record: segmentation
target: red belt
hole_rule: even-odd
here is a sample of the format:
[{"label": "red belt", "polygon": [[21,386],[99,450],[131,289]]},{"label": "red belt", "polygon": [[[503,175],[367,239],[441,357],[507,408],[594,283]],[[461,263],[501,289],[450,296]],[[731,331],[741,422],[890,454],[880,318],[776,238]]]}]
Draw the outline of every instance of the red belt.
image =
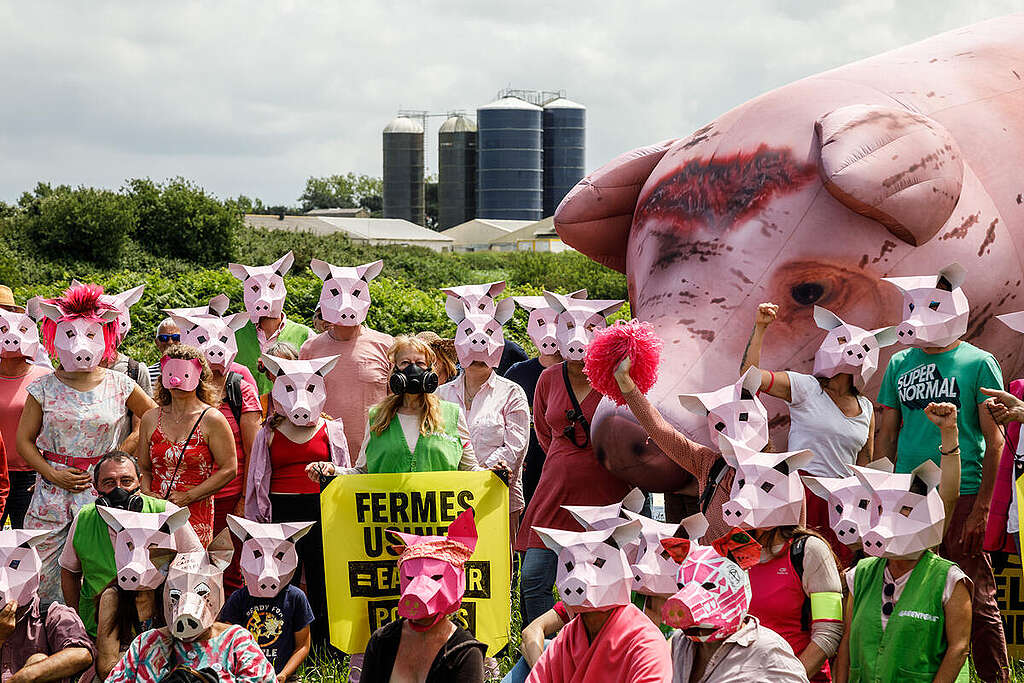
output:
[{"label": "red belt", "polygon": [[51,462],[82,470],[86,470],[99,461],[102,455],[93,457],[74,457],[47,451],[42,451],[43,457]]}]

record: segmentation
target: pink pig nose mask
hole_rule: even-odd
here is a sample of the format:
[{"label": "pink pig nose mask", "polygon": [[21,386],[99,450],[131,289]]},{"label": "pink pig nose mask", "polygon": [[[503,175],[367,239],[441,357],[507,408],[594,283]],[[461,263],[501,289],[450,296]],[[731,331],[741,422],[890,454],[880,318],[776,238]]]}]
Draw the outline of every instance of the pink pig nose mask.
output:
[{"label": "pink pig nose mask", "polygon": [[366,319],[371,303],[369,288],[370,281],[379,275],[383,267],[383,260],[353,267],[342,267],[333,265],[318,259],[311,259],[310,268],[323,282],[318,304],[324,321],[328,323],[349,326],[361,325]]},{"label": "pink pig nose mask", "polygon": [[814,306],[814,317],[818,327],[827,331],[826,337],[815,354],[813,372],[816,377],[829,378],[845,373],[853,376],[855,386],[862,392],[878,368],[879,360],[879,350],[895,343],[897,336],[896,326],[870,331],[846,323],[830,311],[818,306]]},{"label": "pink pig nose mask", "polygon": [[28,605],[36,598],[41,576],[41,559],[35,547],[49,535],[49,531],[0,529],[0,603],[5,606],[11,602],[15,602],[20,606]]},{"label": "pink pig nose mask", "polygon": [[275,377],[272,394],[277,411],[297,426],[313,426],[319,421],[327,397],[324,378],[333,368],[340,356],[334,356],[302,360],[289,360],[264,354],[259,357],[264,365]]},{"label": "pink pig nose mask", "polygon": [[294,262],[294,254],[290,251],[270,266],[248,266],[232,263],[228,267],[230,273],[242,281],[244,306],[253,325],[258,325],[261,318],[282,318],[286,292],[283,278]]},{"label": "pink pig nose mask", "polygon": [[[513,298],[516,304],[529,312],[527,328],[527,334],[541,355],[553,355],[559,352],[557,336],[557,312],[549,306],[544,296],[520,296]],[[571,298],[578,298],[585,299],[587,295],[587,289],[582,289],[567,295]]]},{"label": "pink pig nose mask", "polygon": [[196,359],[180,359],[164,356],[160,361],[162,385],[167,389],[174,389],[188,392],[196,390],[200,383],[202,372],[202,364]]},{"label": "pink pig nose mask", "polygon": [[[754,450],[760,450],[768,444],[769,438],[768,412],[757,396],[761,381],[761,371],[751,366],[737,382],[711,392],[679,395],[681,406],[694,413],[707,416],[707,422],[711,443],[720,436],[725,436]],[[724,448],[719,438],[719,448]]]},{"label": "pink pig nose mask", "polygon": [[966,335],[970,310],[967,298],[961,287],[966,277],[966,269],[955,263],[944,268],[936,275],[913,277],[882,278],[902,291],[904,300],[903,321],[895,327],[896,342],[910,346],[921,347],[946,347]]},{"label": "pink pig nose mask", "polygon": [[296,570],[298,562],[295,543],[309,532],[315,522],[283,523],[258,523],[229,514],[226,519],[231,532],[242,542],[239,567],[250,595],[259,598],[274,598],[290,582]]},{"label": "pink pig nose mask", "polygon": [[515,303],[511,298],[506,298],[496,304],[491,314],[475,312],[460,301],[458,306],[445,306],[449,316],[457,325],[454,341],[457,356],[461,365],[466,368],[474,362],[481,362],[492,368],[497,367],[504,349],[504,341],[502,326],[514,315]]},{"label": "pink pig nose mask", "polygon": [[565,361],[583,361],[586,349],[593,336],[594,330],[607,326],[606,317],[620,308],[625,301],[619,300],[590,300],[561,295],[545,291],[544,297],[549,306],[557,313],[556,328],[556,335],[559,351]]},{"label": "pink pig nose mask", "polygon": [[10,358],[22,356],[28,358],[35,358],[39,348],[40,342],[37,324],[26,314],[0,309],[0,356]]},{"label": "pink pig nose mask", "polygon": [[401,594],[397,608],[398,614],[408,620],[410,627],[417,631],[427,631],[460,608],[465,589],[465,563],[471,556],[477,544],[477,533],[472,509],[468,508],[461,513],[449,527],[447,536],[421,536],[393,531],[389,532],[401,539],[403,545],[394,548],[401,553],[398,560]]}]

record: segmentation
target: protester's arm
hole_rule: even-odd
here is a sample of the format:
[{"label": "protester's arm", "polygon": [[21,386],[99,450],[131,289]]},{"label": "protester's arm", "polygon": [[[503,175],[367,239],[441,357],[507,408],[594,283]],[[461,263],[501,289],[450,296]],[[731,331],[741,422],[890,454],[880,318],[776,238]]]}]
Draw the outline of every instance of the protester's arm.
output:
[{"label": "protester's arm", "polygon": [[947,526],[960,494],[961,465],[957,416],[958,412],[956,406],[950,403],[930,403],[924,410],[925,415],[940,429],[940,466],[941,474],[938,490],[944,505]]},{"label": "protester's arm", "polygon": [[142,494],[154,497],[162,497],[161,493],[152,491],[152,462],[150,456],[150,444],[152,435],[155,429],[157,416],[159,409],[150,412],[143,416],[139,431],[140,437],[135,452],[136,460],[140,470],[140,486]]},{"label": "protester's arm", "polygon": [[61,567],[61,588],[65,604],[74,607],[79,606],[81,588],[82,574],[73,572]]},{"label": "protester's arm", "polygon": [[544,649],[545,639],[558,633],[565,623],[556,610],[550,609],[534,620],[523,629],[520,648],[523,658],[531,669],[536,663]]},{"label": "protester's arm", "polygon": [[210,497],[235,478],[237,471],[237,459],[234,438],[226,419],[219,411],[210,410],[201,419],[200,429],[206,434],[207,442],[217,470],[200,484],[186,491],[172,491],[169,499],[178,506],[183,507]]},{"label": "protester's arm", "polygon": [[982,464],[982,473],[980,485],[972,508],[962,530],[962,540],[965,552],[971,555],[981,552],[984,539],[999,462],[1004,444],[1001,430],[983,403],[978,405],[978,413],[979,425],[985,441],[985,449]]},{"label": "protester's arm", "polygon": [[[250,456],[255,437],[260,427],[260,420],[261,414],[258,410],[241,413],[241,421],[239,425],[241,441],[244,456],[242,464],[239,465],[241,477],[241,485],[242,491],[246,491]],[[244,516],[244,495],[239,500],[234,512],[235,516]]]},{"label": "protester's arm", "polygon": [[981,387],[980,392],[984,395],[991,397],[984,402],[983,406],[979,407],[979,411],[985,407],[999,425],[1004,425],[1012,421],[1019,422],[1024,422],[1024,402],[1009,392],[1001,390]]},{"label": "protester's arm", "polygon": [[867,466],[874,458],[873,452],[874,450],[874,442],[876,425],[874,412],[872,406],[869,424],[868,436],[864,445],[858,454],[856,460],[857,466]]},{"label": "protester's arm", "polygon": [[898,409],[883,406],[874,443],[874,460],[886,458],[895,464],[897,455],[897,443],[901,420],[901,416]]},{"label": "protester's arm", "polygon": [[16,441],[18,453],[28,465],[49,482],[65,490],[78,494],[92,483],[88,474],[80,470],[72,468],[58,470],[46,461],[36,445],[36,440],[42,428],[42,409],[40,403],[33,394],[28,393],[17,430]]},{"label": "protester's arm", "polygon": [[462,454],[458,468],[461,471],[479,471],[489,469],[483,466],[477,461],[470,433],[464,413],[460,407],[458,418],[457,427],[458,437],[462,447]]},{"label": "protester's arm", "polygon": [[299,668],[308,655],[310,648],[311,639],[310,634],[310,628],[308,625],[294,632],[295,648],[282,670],[277,676],[277,681],[282,683],[298,671]]},{"label": "protester's arm", "polygon": [[950,598],[945,605],[945,632],[947,643],[947,648],[933,683],[952,683],[957,680],[960,671],[967,658],[969,649],[972,617],[971,596],[963,581],[958,581]]},{"label": "protester's arm", "polygon": [[71,647],[49,656],[41,661],[24,667],[8,679],[7,683],[46,683],[72,677],[80,673],[90,666],[93,660],[92,654],[88,648],[82,647]]},{"label": "protester's arm", "polygon": [[847,597],[844,612],[844,628],[843,635],[835,661],[835,665],[832,669],[833,679],[833,683],[848,683],[849,679],[850,661],[850,652],[849,645],[852,617],[852,608],[853,598],[852,593]]},{"label": "protester's arm", "polygon": [[535,388],[533,404],[533,410],[534,430],[539,444],[542,450],[547,453],[550,447],[553,436],[550,426],[546,420],[546,397],[547,388],[550,383],[542,376]]},{"label": "protester's arm", "polygon": [[[132,380],[133,389],[126,401],[126,406],[135,416],[143,416],[150,410],[156,406],[155,402]],[[141,421],[137,421],[133,420],[132,431],[124,440],[119,447],[123,452],[131,453],[136,450],[139,440]]]},{"label": "protester's arm", "polygon": [[118,602],[117,589],[107,588],[101,593],[96,610],[97,627],[96,648],[96,672],[99,680],[105,680],[121,657],[119,631],[116,617],[118,609]]},{"label": "protester's arm", "polygon": [[835,655],[843,634],[842,589],[841,579],[831,550],[826,542],[815,536],[809,536],[804,543],[804,571],[800,582],[811,607],[810,643],[797,655],[810,679],[820,671],[826,660]]},{"label": "protester's arm", "polygon": [[502,407],[503,427],[503,445],[495,449],[487,460],[491,462],[504,462],[513,476],[521,471],[529,441],[530,413],[525,394],[520,387],[515,386],[506,405]]},{"label": "protester's arm", "polygon": [[[779,306],[771,303],[760,303],[756,313],[755,324],[743,356],[740,369],[741,376],[751,367],[760,367],[760,359],[764,337],[768,328],[778,315]],[[787,402],[792,400],[790,380],[788,373],[776,371],[768,371],[762,369],[760,391],[779,398]]]}]

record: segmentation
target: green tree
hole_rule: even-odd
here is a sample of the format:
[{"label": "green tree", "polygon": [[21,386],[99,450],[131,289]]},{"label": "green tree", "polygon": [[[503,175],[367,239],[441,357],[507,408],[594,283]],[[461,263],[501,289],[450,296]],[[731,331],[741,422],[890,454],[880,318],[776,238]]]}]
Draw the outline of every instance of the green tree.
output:
[{"label": "green tree", "polygon": [[209,195],[199,186],[182,178],[175,178],[164,184],[157,184],[148,179],[129,179],[125,192],[133,203],[139,221],[133,237],[147,250],[155,255],[184,259],[207,265],[220,264],[233,259],[236,249],[236,235],[242,224],[241,213],[233,202],[224,203]]},{"label": "green tree", "polygon": [[363,206],[372,211],[371,207],[380,204],[383,186],[381,178],[349,172],[325,177],[308,177],[303,194],[299,198],[304,212],[316,209],[343,208],[353,208]]},{"label": "green tree", "polygon": [[26,212],[25,233],[38,252],[54,260],[77,258],[110,268],[118,264],[127,238],[136,221],[131,206],[122,195],[110,191],[82,187],[73,190],[64,185],[55,189],[41,183],[34,194],[25,193],[20,202]]}]

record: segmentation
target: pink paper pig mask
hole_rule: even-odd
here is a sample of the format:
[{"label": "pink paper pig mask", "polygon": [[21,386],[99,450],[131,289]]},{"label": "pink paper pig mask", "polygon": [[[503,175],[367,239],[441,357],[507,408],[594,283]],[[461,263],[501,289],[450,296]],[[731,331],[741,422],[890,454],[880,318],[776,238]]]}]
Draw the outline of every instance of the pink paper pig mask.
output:
[{"label": "pink paper pig mask", "polygon": [[225,528],[214,539],[206,551],[178,553],[159,547],[150,550],[155,564],[170,559],[164,589],[164,617],[173,638],[188,642],[193,641],[212,627],[224,603],[223,572],[230,565],[233,549],[229,531]]},{"label": "pink paper pig mask", "polygon": [[[512,298],[518,305],[529,312],[527,328],[527,334],[541,355],[553,355],[559,352],[557,337],[557,312],[551,307],[543,296],[520,296]],[[582,289],[569,294],[569,298],[576,298],[587,299],[587,289]]]},{"label": "pink paper pig mask", "polygon": [[449,316],[456,325],[454,344],[458,360],[463,367],[467,367],[474,362],[479,361],[492,368],[498,367],[504,348],[504,339],[502,326],[512,318],[515,308],[514,301],[509,297],[497,303],[494,312],[490,314],[473,312],[461,303],[461,311],[456,307],[448,307]]},{"label": "pink paper pig mask", "polygon": [[383,260],[353,267],[342,267],[333,265],[318,259],[311,259],[310,268],[323,282],[318,304],[324,321],[329,323],[347,326],[361,325],[366,319],[371,302],[369,287],[369,282],[380,274],[383,267]]},{"label": "pink paper pig mask", "polygon": [[683,407],[694,413],[707,416],[707,425],[710,440],[718,439],[719,448],[724,448],[719,437],[724,436],[743,444],[750,449],[759,450],[765,447],[769,440],[768,412],[757,395],[761,382],[761,372],[755,367],[751,367],[734,383],[711,392],[695,394],[684,394],[679,396],[679,401]]},{"label": "pink paper pig mask", "polygon": [[35,321],[26,314],[0,309],[0,356],[10,358],[22,356],[31,359],[35,358],[38,352],[40,344],[38,327]]},{"label": "pink paper pig mask", "polygon": [[35,547],[49,535],[49,531],[12,529],[0,530],[0,604],[5,606],[12,601],[21,606],[29,605],[37,595],[42,569],[42,561]]},{"label": "pink paper pig mask", "polygon": [[640,532],[640,521],[623,521],[619,525],[595,531],[577,532],[537,527],[533,528],[547,547],[558,555],[556,579],[556,585],[565,604],[577,612],[605,610],[629,603],[633,574],[624,548],[634,542]]},{"label": "pink paper pig mask", "polygon": [[493,315],[496,307],[495,297],[505,290],[506,284],[503,280],[490,283],[465,285],[442,288],[440,291],[446,294],[446,311],[450,317],[458,314],[461,305],[469,311],[478,314]]},{"label": "pink paper pig mask", "polygon": [[619,502],[603,506],[585,506],[565,505],[561,507],[569,512],[580,524],[584,530],[602,530],[615,527],[634,518],[627,513],[636,513],[641,510],[645,502],[645,496],[640,489],[634,488]]},{"label": "pink paper pig mask", "polygon": [[727,437],[721,437],[722,455],[728,465],[735,470],[729,501],[722,506],[722,516],[727,525],[749,529],[756,529],[800,524],[804,501],[804,489],[798,470],[810,463],[814,454],[808,450],[774,453],[757,451]]},{"label": "pink paper pig mask", "polygon": [[282,318],[286,292],[283,278],[294,262],[294,254],[290,251],[270,266],[248,266],[232,263],[228,267],[229,272],[242,282],[244,306],[253,325],[258,325],[260,318]]},{"label": "pink paper pig mask", "polygon": [[[807,475],[801,475],[802,481],[813,494],[826,501],[828,506],[830,527],[842,543],[849,546],[860,545],[862,531],[870,527],[871,512],[877,507],[872,503],[872,492],[863,485],[858,477],[852,476],[840,478],[818,477]],[[892,463],[885,457],[871,463],[867,467],[881,471],[892,472]]]},{"label": "pink paper pig mask", "polygon": [[902,291],[904,300],[903,321],[895,327],[896,339],[899,343],[917,347],[946,347],[966,335],[970,310],[967,298],[961,287],[966,275],[965,268],[955,263],[940,270],[938,274],[929,276],[882,278]]},{"label": "pink paper pig mask", "polygon": [[304,360],[291,360],[263,354],[259,358],[275,377],[272,394],[278,412],[284,415],[296,426],[310,426],[316,424],[322,413],[327,397],[324,378],[333,368],[340,356],[323,357]]},{"label": "pink paper pig mask", "polygon": [[[716,442],[674,401],[677,393],[710,390],[731,381],[749,337],[754,302],[773,301],[782,305],[771,332],[786,343],[772,344],[762,352],[762,366],[811,373],[813,351],[822,337],[812,321],[813,305],[825,306],[844,319],[869,328],[900,322],[901,292],[880,282],[880,278],[929,274],[956,260],[972,274],[964,288],[974,313],[965,340],[996,355],[1007,377],[1022,377],[1024,363],[1020,339],[988,319],[1024,306],[1009,297],[1024,267],[1024,212],[1006,178],[1018,177],[1024,137],[1024,108],[1018,103],[1020,80],[1005,66],[1008,58],[1024,64],[1024,14],[992,19],[799,80],[756,97],[672,139],[628,151],[588,175],[568,193],[555,214],[555,228],[566,243],[595,261],[626,274],[633,317],[653,323],[671,358],[648,397],[676,429],[714,449]],[[670,479],[669,463],[628,412],[606,399],[592,420],[593,447],[605,450],[607,466],[639,486],[630,472],[661,471],[658,481]],[[883,372],[875,373],[864,394],[876,394]],[[781,404],[772,402],[771,417],[786,414]],[[784,444],[785,426],[772,435],[776,443]],[[989,127],[1000,135],[977,135]]]},{"label": "pink paper pig mask", "polygon": [[165,356],[160,360],[161,376],[161,384],[168,389],[175,389],[183,391],[194,391],[200,384],[202,373],[202,365],[197,359],[178,359]]},{"label": "pink paper pig mask", "polygon": [[178,508],[162,512],[150,513],[134,512],[97,505],[97,512],[115,534],[114,543],[114,558],[117,569],[117,585],[124,590],[135,591],[154,589],[164,583],[164,573],[152,561],[149,551],[154,546],[170,549],[174,548],[174,533],[188,523],[190,512],[188,508]]},{"label": "pink paper pig mask", "polygon": [[679,590],[677,578],[679,564],[664,548],[662,541],[671,538],[687,539],[695,543],[707,533],[709,526],[704,514],[698,513],[685,518],[678,524],[671,524],[657,521],[633,512],[624,511],[626,518],[638,520],[641,524],[639,540],[634,557],[630,560],[633,576],[632,590],[642,594],[656,596],[671,596]]},{"label": "pink paper pig mask", "polygon": [[52,301],[40,301],[38,305],[40,314],[44,316],[42,341],[48,351],[56,355],[63,369],[70,372],[87,371],[97,367],[104,358],[116,358],[117,332],[113,324],[119,314],[117,310],[101,302],[102,288],[94,285],[82,285],[68,290],[62,298]]},{"label": "pink paper pig mask", "polygon": [[117,331],[118,339],[122,340],[126,338],[131,328],[130,308],[140,300],[144,291],[144,285],[140,285],[115,295],[102,295],[101,301],[114,307],[119,313],[115,323]]},{"label": "pink paper pig mask", "polygon": [[868,528],[862,530],[863,551],[872,556],[901,559],[915,559],[927,549],[938,546],[942,541],[945,519],[945,509],[937,488],[941,475],[940,468],[929,459],[910,472],[896,474],[864,467],[850,466],[863,485],[871,491],[873,504]]},{"label": "pink paper pig mask", "polygon": [[556,331],[559,351],[563,359],[569,361],[582,361],[595,329],[607,327],[606,317],[620,308],[624,302],[620,300],[592,300],[557,294],[545,291],[544,296],[549,306],[557,312]]},{"label": "pink paper pig mask", "polygon": [[225,294],[220,294],[210,298],[207,306],[176,308],[166,308],[162,311],[170,316],[188,317],[189,316],[197,317],[210,316],[223,316],[229,307],[230,299]]},{"label": "pink paper pig mask", "polygon": [[845,322],[833,313],[822,307],[814,306],[814,317],[817,327],[829,331],[815,354],[813,373],[816,377],[830,378],[843,373],[852,374],[855,386],[862,392],[867,384],[878,368],[880,349],[896,343],[896,327],[889,327],[874,331],[869,331]]},{"label": "pink paper pig mask", "polygon": [[256,598],[273,598],[291,581],[297,567],[298,561],[295,543],[309,532],[315,522],[283,523],[258,523],[232,515],[227,515],[227,526],[242,543],[239,562],[239,567],[249,593]]},{"label": "pink paper pig mask", "polygon": [[213,314],[197,315],[191,314],[181,315],[169,310],[170,316],[181,333],[181,343],[196,347],[204,353],[211,368],[223,374],[228,371],[238,352],[235,332],[241,329],[248,321],[248,315],[244,312],[222,317]]},{"label": "pink paper pig mask", "polygon": [[425,631],[459,609],[465,589],[465,563],[471,556],[477,544],[477,532],[472,508],[467,508],[449,526],[447,536],[420,536],[394,531],[390,532],[402,540],[403,545],[395,548],[401,552],[398,560],[401,594],[397,609],[399,615],[408,619],[413,630]]}]

